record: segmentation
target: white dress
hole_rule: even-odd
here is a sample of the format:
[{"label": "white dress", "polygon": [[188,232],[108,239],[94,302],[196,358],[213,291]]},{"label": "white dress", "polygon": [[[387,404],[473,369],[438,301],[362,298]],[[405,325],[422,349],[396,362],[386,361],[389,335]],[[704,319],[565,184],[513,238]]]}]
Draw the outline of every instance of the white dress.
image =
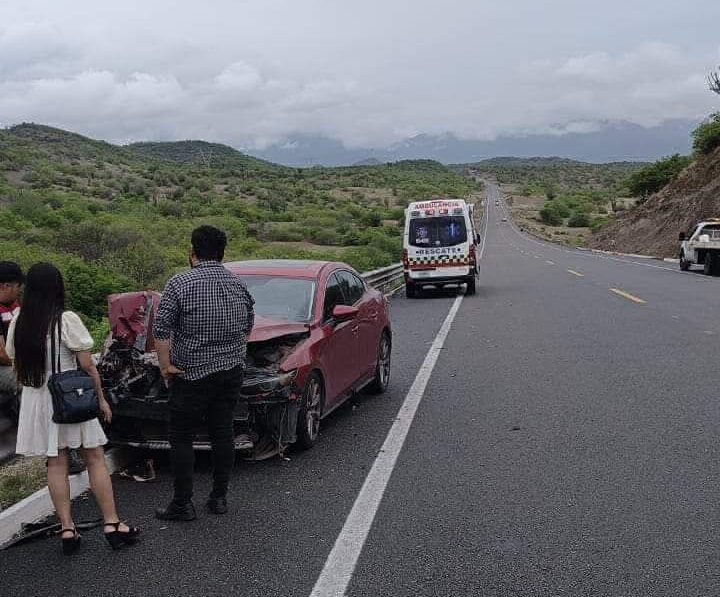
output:
[{"label": "white dress", "polygon": [[[24,386],[22,390],[17,438],[16,453],[28,456],[58,456],[58,449],[83,447],[94,448],[107,444],[107,439],[97,418],[85,422],[73,424],[57,424],[52,421],[52,400],[46,382],[42,387],[38,388]],[[90,350],[93,346],[93,339],[77,314],[67,310],[62,316],[61,328],[60,361],[61,371],[77,369],[76,352]],[[14,342],[16,318],[10,324],[7,341],[7,352],[11,359],[15,357]],[[48,335],[47,348],[46,379],[52,374],[50,336]]]}]

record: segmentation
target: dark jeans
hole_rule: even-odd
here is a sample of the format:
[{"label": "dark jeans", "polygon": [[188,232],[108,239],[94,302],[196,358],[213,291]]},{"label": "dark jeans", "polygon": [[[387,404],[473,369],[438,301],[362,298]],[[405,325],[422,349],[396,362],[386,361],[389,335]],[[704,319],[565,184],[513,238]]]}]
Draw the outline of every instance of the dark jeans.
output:
[{"label": "dark jeans", "polygon": [[234,459],[233,413],[243,380],[243,367],[238,367],[231,370],[219,372],[199,380],[191,381],[175,378],[170,385],[170,413],[169,436],[171,448],[171,457],[175,479],[174,486],[174,500],[178,503],[185,503],[191,500],[193,492],[194,451],[193,446],[194,432],[201,423],[206,425],[212,448],[213,470],[213,497],[222,497],[226,494]]}]

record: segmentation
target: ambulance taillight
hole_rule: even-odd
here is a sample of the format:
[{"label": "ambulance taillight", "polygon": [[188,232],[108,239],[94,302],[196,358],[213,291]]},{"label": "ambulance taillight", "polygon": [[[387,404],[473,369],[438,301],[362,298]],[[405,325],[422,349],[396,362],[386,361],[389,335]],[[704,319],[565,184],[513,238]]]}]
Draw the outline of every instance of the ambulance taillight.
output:
[{"label": "ambulance taillight", "polygon": [[409,262],[408,251],[409,250],[405,249],[403,250],[402,259],[403,266],[405,269],[409,268]]},{"label": "ambulance taillight", "polygon": [[469,250],[469,264],[473,267],[477,266],[476,265],[476,246],[475,244],[471,244]]}]

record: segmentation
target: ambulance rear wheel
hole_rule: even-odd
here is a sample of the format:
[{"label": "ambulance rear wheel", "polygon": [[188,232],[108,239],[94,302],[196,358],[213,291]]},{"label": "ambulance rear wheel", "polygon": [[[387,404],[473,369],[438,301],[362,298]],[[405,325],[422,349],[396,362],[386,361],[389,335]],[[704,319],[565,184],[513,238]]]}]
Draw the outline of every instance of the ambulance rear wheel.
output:
[{"label": "ambulance rear wheel", "polygon": [[406,297],[409,298],[415,298],[417,295],[417,288],[415,284],[408,281],[405,285],[405,289]]},{"label": "ambulance rear wheel", "polygon": [[477,279],[473,278],[467,282],[467,284],[466,295],[467,295],[471,296],[476,294],[476,280]]}]

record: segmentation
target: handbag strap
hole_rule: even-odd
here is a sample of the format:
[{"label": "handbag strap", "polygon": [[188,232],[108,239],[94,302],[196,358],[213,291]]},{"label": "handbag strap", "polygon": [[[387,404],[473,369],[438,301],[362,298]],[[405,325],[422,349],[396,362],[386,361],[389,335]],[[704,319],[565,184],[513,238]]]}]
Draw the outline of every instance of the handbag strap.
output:
[{"label": "handbag strap", "polygon": [[[54,321],[51,324],[51,330],[50,334],[51,338],[51,364],[52,374],[60,373],[61,369],[60,347],[61,341],[61,324],[62,316],[57,319],[57,337],[52,329]],[[57,338],[57,349],[56,346],[56,336]]]}]

